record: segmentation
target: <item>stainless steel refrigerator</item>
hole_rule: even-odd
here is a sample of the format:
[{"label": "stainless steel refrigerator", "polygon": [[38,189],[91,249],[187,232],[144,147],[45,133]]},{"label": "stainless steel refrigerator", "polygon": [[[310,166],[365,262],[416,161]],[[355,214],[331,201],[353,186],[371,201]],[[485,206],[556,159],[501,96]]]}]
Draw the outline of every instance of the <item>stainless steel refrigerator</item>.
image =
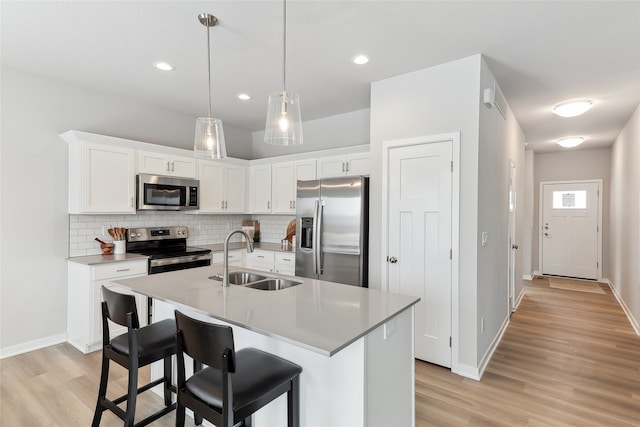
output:
[{"label": "stainless steel refrigerator", "polygon": [[368,287],[368,231],[369,177],[346,177],[307,181],[298,181],[297,186],[296,215],[296,276],[311,278],[357,286]]}]

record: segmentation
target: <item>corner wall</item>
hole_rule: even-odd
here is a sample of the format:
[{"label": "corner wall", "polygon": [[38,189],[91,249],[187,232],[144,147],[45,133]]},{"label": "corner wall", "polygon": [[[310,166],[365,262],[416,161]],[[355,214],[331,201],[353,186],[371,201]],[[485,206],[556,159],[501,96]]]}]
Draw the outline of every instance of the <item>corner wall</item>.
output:
[{"label": "corner wall", "polygon": [[611,151],[610,215],[609,254],[609,276],[615,291],[622,300],[628,311],[634,320],[636,332],[640,333],[640,181],[640,105],[635,111],[613,144]]},{"label": "corner wall", "polygon": [[460,164],[460,208],[459,301],[455,302],[459,311],[459,328],[453,333],[458,349],[458,360],[453,354],[453,362],[474,368],[477,366],[477,250],[478,162],[478,108],[481,55],[476,55],[437,66],[372,83],[371,94],[371,143],[370,240],[370,287],[379,289],[381,285],[381,275],[386,274],[386,248],[381,247],[381,233],[385,233],[381,220],[382,200],[382,145],[384,141],[461,131]]}]

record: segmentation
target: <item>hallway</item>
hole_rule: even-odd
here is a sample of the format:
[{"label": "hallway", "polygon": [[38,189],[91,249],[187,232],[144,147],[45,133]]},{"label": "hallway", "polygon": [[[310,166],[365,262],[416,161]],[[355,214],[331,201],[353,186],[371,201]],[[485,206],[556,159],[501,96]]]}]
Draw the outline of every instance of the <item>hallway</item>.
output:
[{"label": "hallway", "polygon": [[449,370],[416,360],[416,426],[606,426],[640,426],[640,339],[631,326],[608,286],[600,283],[604,294],[550,288],[547,278],[525,281],[526,294],[518,309],[512,316],[507,330],[480,382],[453,375]]}]

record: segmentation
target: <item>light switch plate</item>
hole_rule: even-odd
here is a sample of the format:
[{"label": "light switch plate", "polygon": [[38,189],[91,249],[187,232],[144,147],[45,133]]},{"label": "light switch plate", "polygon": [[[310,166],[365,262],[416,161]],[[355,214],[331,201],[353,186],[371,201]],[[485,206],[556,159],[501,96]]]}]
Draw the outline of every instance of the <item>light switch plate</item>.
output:
[{"label": "light switch plate", "polygon": [[488,232],[482,232],[481,239],[481,246],[487,246],[488,242]]}]

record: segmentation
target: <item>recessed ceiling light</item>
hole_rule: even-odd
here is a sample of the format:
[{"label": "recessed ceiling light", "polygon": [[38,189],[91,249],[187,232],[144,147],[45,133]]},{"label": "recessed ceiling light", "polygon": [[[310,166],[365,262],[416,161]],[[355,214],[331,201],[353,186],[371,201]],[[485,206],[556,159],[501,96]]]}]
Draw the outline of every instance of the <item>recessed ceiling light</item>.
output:
[{"label": "recessed ceiling light", "polygon": [[568,137],[566,138],[562,138],[557,140],[556,143],[561,146],[567,148],[569,148],[577,146],[584,142],[585,138],[581,137]]},{"label": "recessed ceiling light", "polygon": [[363,65],[369,62],[369,58],[367,56],[363,55],[358,55],[354,57],[353,56],[352,61],[353,63],[359,65]]},{"label": "recessed ceiling light", "polygon": [[576,101],[559,104],[554,107],[553,112],[558,115],[564,117],[574,117],[583,114],[590,109],[593,105],[592,101],[588,100],[582,100],[580,101]]},{"label": "recessed ceiling light", "polygon": [[170,64],[166,62],[158,61],[159,62],[154,62],[153,65],[158,69],[164,71],[173,71],[175,68]]},{"label": "recessed ceiling light", "polygon": [[241,100],[247,100],[251,99],[251,96],[249,94],[243,93],[241,93],[236,96]]}]

